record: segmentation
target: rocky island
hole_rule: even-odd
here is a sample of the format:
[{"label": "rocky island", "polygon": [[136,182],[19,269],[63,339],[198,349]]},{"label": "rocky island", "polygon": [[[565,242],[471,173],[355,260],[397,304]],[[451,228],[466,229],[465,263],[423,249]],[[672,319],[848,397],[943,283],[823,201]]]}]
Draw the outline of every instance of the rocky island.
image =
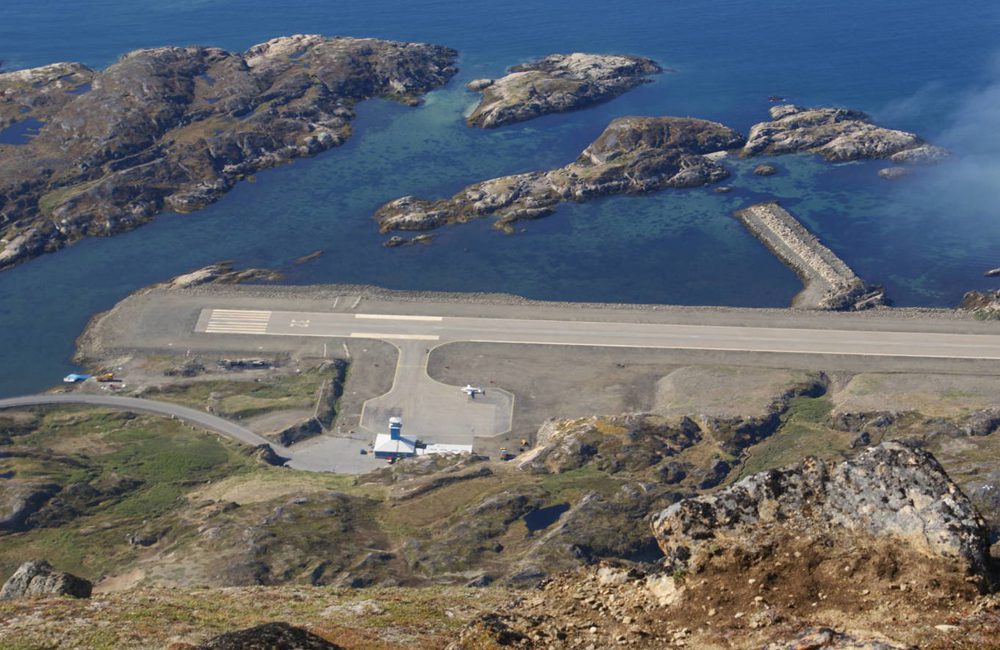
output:
[{"label": "rocky island", "polygon": [[948,155],[943,148],[928,144],[916,134],[881,127],[873,123],[868,115],[859,111],[842,108],[807,108],[786,104],[770,108],[771,121],[759,123],[752,127],[742,152],[743,157],[809,152],[817,154],[832,162],[841,162],[868,159],[887,159],[900,164],[927,164],[939,161]]},{"label": "rocky island", "polygon": [[508,74],[498,79],[477,79],[466,85],[469,90],[483,93],[482,101],[466,119],[470,126],[490,128],[527,120],[546,114],[569,111],[611,99],[650,80],[648,76],[661,72],[660,66],[651,59],[633,56],[574,53],[551,55],[533,62],[512,67]]},{"label": "rocky island", "polygon": [[[772,121],[756,124],[747,138],[723,124],[690,117],[623,117],[613,120],[601,135],[571,163],[555,170],[530,172],[501,177],[472,184],[448,199],[427,200],[407,195],[383,205],[374,215],[381,231],[427,230],[451,223],[463,223],[479,217],[493,216],[497,227],[510,233],[512,222],[546,216],[562,201],[585,201],[601,196],[622,193],[639,193],[672,187],[694,187],[717,182],[729,176],[729,171],[719,162],[729,153],[737,152],[743,157],[813,152],[832,162],[885,158],[900,164],[929,164],[947,157],[947,150],[925,143],[918,135],[876,126],[863,112],[840,108],[803,109],[789,104],[771,108]],[[759,165],[756,173],[765,175],[778,171],[772,164]],[[388,245],[399,246],[410,242],[396,235]]]},{"label": "rocky island", "polygon": [[397,230],[425,230],[451,223],[466,222],[479,217],[492,216],[498,228],[509,229],[514,221],[541,217],[552,213],[558,204],[565,201],[585,201],[612,194],[646,192],[666,188],[696,187],[719,181],[728,176],[728,171],[708,155],[740,148],[745,143],[742,135],[719,123],[694,118],[672,117],[622,117],[614,120],[597,139],[586,148],[574,162],[555,170],[530,172],[497,178],[470,185],[451,198],[433,201],[407,196],[387,203],[376,212],[375,217],[382,233]]},{"label": "rocky island", "polygon": [[274,39],[239,54],[212,47],[165,47],[133,51],[102,72],[74,62],[0,74],[0,135],[9,128],[27,131],[17,140],[8,132],[0,153],[0,269],[91,235],[107,235],[133,228],[163,210],[186,212],[205,207],[252,173],[336,147],[350,137],[354,103],[377,96],[415,105],[424,93],[444,85],[455,73],[456,51],[442,46],[380,40],[298,35]]}]

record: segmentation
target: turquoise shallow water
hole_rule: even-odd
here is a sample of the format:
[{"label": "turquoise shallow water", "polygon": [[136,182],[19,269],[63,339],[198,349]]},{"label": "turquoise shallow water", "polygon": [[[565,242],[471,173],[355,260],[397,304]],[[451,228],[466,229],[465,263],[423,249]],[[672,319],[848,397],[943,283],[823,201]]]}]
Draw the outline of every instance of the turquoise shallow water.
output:
[{"label": "turquoise shallow water", "polygon": [[[277,35],[306,32],[432,41],[460,49],[460,75],[418,110],[376,100],[360,105],[355,137],[340,149],[263,174],[194,216],[164,215],[152,224],[118,237],[89,241],[0,274],[1,394],[29,392],[51,384],[68,370],[73,341],[92,312],[107,308],[136,288],[220,259],[285,268],[291,283],[368,282],[394,288],[510,292],[537,298],[769,306],[786,305],[799,283],[731,218],[731,212],[752,200],[778,197],[865,277],[884,284],[898,305],[952,305],[966,289],[1000,286],[980,275],[1000,263],[997,209],[1000,87],[1000,5],[982,0],[948,4],[926,0],[720,1],[511,1],[501,5],[438,0],[349,3],[314,0],[167,1],[95,0],[91,2],[6,0],[0,10],[0,57],[9,69],[71,59],[102,67],[127,50],[146,46],[199,43],[241,49]],[[689,189],[564,206],[555,216],[523,225],[523,232],[505,237],[481,223],[443,230],[432,246],[385,250],[369,216],[380,203],[404,194],[445,195],[484,177],[565,164],[616,116],[624,114],[678,114],[712,118],[744,130],[765,117],[771,93],[808,105],[843,105],[868,111],[887,125],[916,131],[955,150],[954,161],[894,184],[877,179],[878,163],[831,166],[810,157],[779,158],[780,176],[753,177],[750,164],[733,161],[732,194]],[[499,75],[506,66],[552,51],[630,52],[653,57],[674,71],[614,101],[588,110],[488,132],[466,129],[460,120],[475,98],[461,88],[468,79]],[[296,268],[290,261],[318,248],[324,256]]]}]

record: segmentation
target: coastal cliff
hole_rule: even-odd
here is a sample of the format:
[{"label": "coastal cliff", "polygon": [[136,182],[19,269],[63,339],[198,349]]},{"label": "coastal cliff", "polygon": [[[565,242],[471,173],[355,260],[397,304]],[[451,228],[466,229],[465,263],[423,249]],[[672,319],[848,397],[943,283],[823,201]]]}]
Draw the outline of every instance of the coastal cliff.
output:
[{"label": "coastal cliff", "polygon": [[552,213],[558,204],[565,201],[581,202],[612,194],[647,192],[665,188],[695,187],[719,181],[728,176],[728,171],[706,155],[739,148],[744,144],[744,138],[738,132],[718,123],[693,118],[673,117],[622,117],[614,120],[597,139],[586,148],[575,161],[561,168],[506,176],[473,184],[448,199],[428,200],[407,196],[387,203],[376,212],[375,217],[383,233],[395,230],[427,230],[451,223],[460,223],[487,216],[493,217],[497,228],[509,229],[514,221],[541,217]]},{"label": "coastal cliff", "polygon": [[164,209],[187,213],[210,204],[252,173],[341,145],[350,135],[354,103],[377,96],[415,105],[424,93],[444,85],[455,72],[456,51],[441,46],[380,40],[298,35],[274,39],[238,54],[211,47],[166,47],[133,51],[100,73],[79,64],[65,63],[0,74],[0,128],[31,120],[39,131],[19,144],[0,144],[0,269],[91,235],[108,235],[136,227]]},{"label": "coastal cliff", "polygon": [[551,55],[537,61],[512,67],[508,74],[498,79],[477,79],[466,85],[469,90],[482,93],[482,100],[467,119],[468,125],[485,128],[495,128],[506,124],[528,120],[542,115],[573,110],[611,99],[637,86],[649,82],[649,76],[661,72],[660,66],[650,59],[634,56],[602,55],[581,53]]}]

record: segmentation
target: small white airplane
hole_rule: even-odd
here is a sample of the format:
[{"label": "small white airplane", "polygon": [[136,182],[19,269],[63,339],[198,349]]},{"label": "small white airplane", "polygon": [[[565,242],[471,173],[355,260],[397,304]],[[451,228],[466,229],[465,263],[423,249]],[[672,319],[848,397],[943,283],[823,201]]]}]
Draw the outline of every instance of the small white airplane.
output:
[{"label": "small white airplane", "polygon": [[475,399],[476,394],[485,394],[485,390],[481,387],[475,387],[468,383],[462,390],[468,395],[470,399]]}]

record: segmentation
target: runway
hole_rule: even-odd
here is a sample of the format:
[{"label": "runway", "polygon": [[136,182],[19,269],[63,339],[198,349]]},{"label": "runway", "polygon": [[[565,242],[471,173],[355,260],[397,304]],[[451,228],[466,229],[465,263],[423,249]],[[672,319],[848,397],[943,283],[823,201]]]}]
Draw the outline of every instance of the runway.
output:
[{"label": "runway", "polygon": [[201,310],[194,332],[211,334],[379,339],[389,341],[422,341],[433,345],[456,341],[548,345],[563,345],[741,352],[915,358],[1000,360],[1000,335],[904,331],[817,329],[623,322],[603,322],[378,314],[248,310],[208,308]]}]

